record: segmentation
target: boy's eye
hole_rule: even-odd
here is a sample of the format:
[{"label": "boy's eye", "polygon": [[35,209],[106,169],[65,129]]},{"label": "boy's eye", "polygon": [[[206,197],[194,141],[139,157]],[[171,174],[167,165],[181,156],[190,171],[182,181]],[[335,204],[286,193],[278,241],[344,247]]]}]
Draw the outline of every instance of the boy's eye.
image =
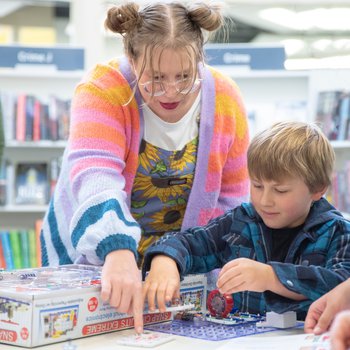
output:
[{"label": "boy's eye", "polygon": [[287,193],[289,191],[286,190],[276,189],[276,192],[283,194],[283,193]]},{"label": "boy's eye", "polygon": [[255,188],[259,188],[257,189],[262,188],[262,185],[257,184],[253,184],[254,189]]}]

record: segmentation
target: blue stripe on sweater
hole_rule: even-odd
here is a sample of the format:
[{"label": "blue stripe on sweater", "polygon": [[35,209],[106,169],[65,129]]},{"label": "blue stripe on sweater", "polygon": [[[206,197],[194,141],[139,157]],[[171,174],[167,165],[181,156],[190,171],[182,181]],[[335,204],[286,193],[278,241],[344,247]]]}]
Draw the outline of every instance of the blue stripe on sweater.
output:
[{"label": "blue stripe on sweater", "polygon": [[134,254],[137,261],[138,257],[136,244],[136,241],[128,235],[121,233],[117,233],[108,236],[101,241],[98,245],[96,249],[96,254],[103,262],[108,254],[113,251],[120,249],[126,249],[131,250]]},{"label": "blue stripe on sweater", "polygon": [[[47,250],[44,237],[43,235],[43,231],[41,230],[40,238],[41,254],[41,258],[42,266],[48,266],[49,264]],[[39,252],[36,253],[39,254]]]},{"label": "blue stripe on sweater", "polygon": [[59,234],[58,226],[54,209],[53,201],[52,200],[50,206],[49,210],[48,217],[49,226],[51,230],[51,239],[54,247],[59,258],[59,263],[60,265],[67,264],[71,264],[73,263],[69,256],[65,246],[62,241]]},{"label": "blue stripe on sweater", "polygon": [[114,211],[119,219],[127,226],[132,227],[140,227],[137,223],[133,221],[129,221],[126,219],[119,202],[115,199],[111,199],[91,207],[85,211],[83,215],[82,215],[72,233],[72,243],[74,248],[76,248],[80,239],[84,234],[86,229],[90,226],[94,224],[101,219],[104,214],[109,211]]}]

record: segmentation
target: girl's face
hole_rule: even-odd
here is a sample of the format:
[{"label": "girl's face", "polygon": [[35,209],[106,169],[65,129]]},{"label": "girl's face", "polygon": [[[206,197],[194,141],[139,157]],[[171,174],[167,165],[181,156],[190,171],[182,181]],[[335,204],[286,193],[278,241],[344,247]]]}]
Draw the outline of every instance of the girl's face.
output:
[{"label": "girl's face", "polygon": [[139,88],[142,98],[149,107],[158,117],[167,122],[176,122],[182,118],[192,106],[200,90],[200,80],[197,80],[193,86],[193,71],[197,68],[193,66],[194,59],[190,60],[186,53],[170,49],[166,49],[161,52],[160,50],[155,50],[151,59],[153,63],[153,72],[148,60],[141,77],[142,59],[133,62],[136,76],[139,77]]}]

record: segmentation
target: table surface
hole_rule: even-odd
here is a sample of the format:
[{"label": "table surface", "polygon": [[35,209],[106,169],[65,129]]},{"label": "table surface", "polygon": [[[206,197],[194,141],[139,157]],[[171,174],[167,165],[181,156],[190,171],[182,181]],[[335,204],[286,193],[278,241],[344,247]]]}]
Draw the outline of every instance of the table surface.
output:
[{"label": "table surface", "polygon": [[[132,350],[143,349],[140,347],[118,345],[116,341],[117,337],[134,334],[133,330],[129,329],[129,330],[120,331],[78,339],[71,340],[71,344],[76,345],[75,350],[121,350],[134,349]],[[157,350],[172,350],[176,349],[181,350],[214,350],[233,340],[217,341],[212,341],[179,336],[175,336],[175,339],[167,343],[154,347]],[[247,339],[256,338],[258,343],[260,337],[302,334],[304,329],[298,328],[294,329],[282,330],[264,333],[240,338],[235,338],[241,340],[245,338]],[[68,342],[62,342],[49,345],[45,345],[34,348],[39,350],[43,349],[48,350],[64,350]],[[1,350],[11,350],[28,349],[11,345],[1,344],[0,347]]]}]

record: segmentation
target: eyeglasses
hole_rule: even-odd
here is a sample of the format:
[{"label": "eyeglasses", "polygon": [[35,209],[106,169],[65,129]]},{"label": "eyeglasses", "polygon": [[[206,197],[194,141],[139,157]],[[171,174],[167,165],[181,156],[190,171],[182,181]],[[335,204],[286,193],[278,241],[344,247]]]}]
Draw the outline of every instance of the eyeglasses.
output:
[{"label": "eyeglasses", "polygon": [[170,85],[174,86],[176,91],[181,94],[185,95],[197,91],[200,86],[203,79],[197,77],[194,81],[191,79],[181,79],[174,82],[154,81],[148,81],[144,83],[140,83],[146,93],[152,96],[158,97],[163,95],[167,92],[165,87]]}]

